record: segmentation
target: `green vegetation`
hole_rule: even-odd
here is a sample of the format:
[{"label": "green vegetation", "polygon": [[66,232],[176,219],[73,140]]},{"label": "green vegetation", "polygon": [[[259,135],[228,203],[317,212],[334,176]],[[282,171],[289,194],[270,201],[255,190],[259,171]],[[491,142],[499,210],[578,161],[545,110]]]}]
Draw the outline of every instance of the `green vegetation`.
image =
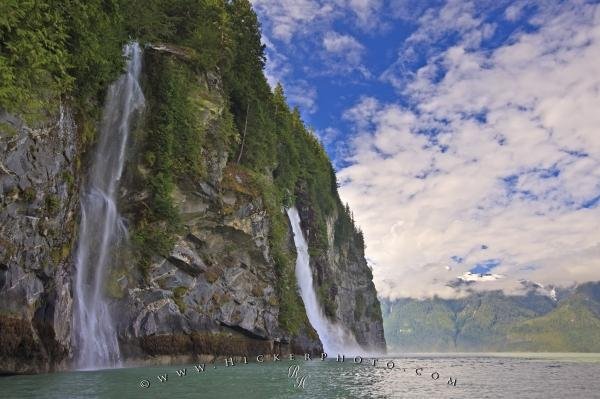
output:
[{"label": "green vegetation", "polygon": [[31,203],[35,200],[37,194],[35,189],[32,187],[28,187],[23,190],[22,197],[24,202]]},{"label": "green vegetation", "polygon": [[512,326],[508,332],[512,350],[564,351],[587,352],[600,352],[600,283],[587,283],[578,287],[573,294],[561,302],[557,308],[551,312],[538,317],[523,321]]},{"label": "green vegetation", "polygon": [[134,238],[139,247],[143,265],[148,265],[151,254],[156,253],[167,256],[174,243],[174,236],[181,228],[179,216],[171,198],[178,174],[191,170],[196,171],[199,167],[199,150],[201,143],[201,136],[196,123],[192,119],[195,114],[189,112],[188,85],[186,85],[187,72],[183,66],[170,59],[157,57],[149,62],[148,78],[154,83],[149,85],[151,101],[149,107],[150,120],[148,124],[150,128],[147,133],[144,160],[150,172],[143,183],[151,193],[147,205],[138,216]]},{"label": "green vegetation", "polygon": [[123,268],[114,268],[110,270],[109,275],[106,281],[105,293],[108,297],[122,299],[127,295],[127,290],[125,286],[121,284],[122,280],[127,278],[127,271]]},{"label": "green vegetation", "polygon": [[[142,268],[149,265],[153,255],[168,255],[183,227],[174,202],[175,187],[185,187],[208,177],[206,154],[212,151],[227,155],[229,172],[247,179],[248,195],[261,199],[271,222],[269,240],[277,270],[281,326],[291,333],[297,333],[308,324],[298,293],[294,272],[294,262],[289,253],[288,223],[282,208],[296,204],[308,210],[309,249],[313,255],[325,254],[328,244],[326,220],[335,218],[335,244],[347,243],[363,251],[362,233],[355,227],[349,208],[339,201],[335,172],[318,138],[304,124],[297,109],[290,109],[281,86],[272,91],[264,75],[265,56],[258,19],[248,0],[85,0],[6,0],[0,6],[0,108],[19,114],[31,121],[40,115],[53,113],[61,99],[72,103],[84,148],[92,143],[105,90],[123,69],[122,47],[128,40],[137,40],[142,44],[164,44],[170,54],[153,50],[145,51],[144,67],[147,107],[141,162],[144,191],[148,192],[143,209],[137,210],[132,234]],[[329,296],[330,287],[323,285],[321,298],[328,314],[335,314],[334,302]],[[220,79],[216,95],[201,85],[211,75]],[[57,205],[52,198],[46,198],[46,208],[51,212]],[[65,181],[72,185],[72,177],[65,175]]]},{"label": "green vegetation", "polygon": [[44,202],[45,206],[45,209],[48,214],[52,216],[56,215],[60,208],[60,200],[58,196],[54,194],[48,194],[45,198]]},{"label": "green vegetation", "polygon": [[42,114],[55,109],[61,97],[68,94],[76,96],[78,109],[93,113],[107,84],[115,78],[123,66],[122,47],[127,38],[123,25],[118,1],[102,0],[75,0],[57,1],[7,0],[0,3],[0,108],[19,113],[30,121],[34,121]]},{"label": "green vegetation", "polygon": [[366,311],[366,315],[373,321],[375,321],[382,320],[381,305],[378,299],[377,301],[373,301]]},{"label": "green vegetation", "polygon": [[[145,9],[138,14],[136,2],[128,3],[128,14],[136,14],[140,17],[127,20],[135,25],[128,27],[143,41],[164,42],[185,55],[184,60],[151,55],[146,65],[150,89],[151,131],[148,138],[149,147],[146,155],[152,199],[143,226],[154,226],[161,221],[162,226],[154,231],[159,237],[143,229],[138,233],[146,253],[170,247],[169,239],[178,229],[171,196],[174,184],[201,178],[205,172],[199,160],[204,149],[216,148],[228,152],[229,172],[245,178],[244,186],[252,197],[260,196],[271,221],[269,241],[277,268],[281,326],[294,334],[306,325],[306,315],[297,292],[293,259],[288,255],[287,219],[281,209],[297,202],[310,205],[311,212],[309,245],[311,252],[324,252],[328,246],[325,219],[334,214],[338,215],[342,227],[336,230],[336,238],[341,242],[357,235],[362,246],[362,235],[355,227],[348,208],[342,206],[338,196],[335,173],[322,146],[314,134],[303,124],[298,109],[290,110],[281,85],[272,91],[263,74],[265,59],[258,20],[247,0],[175,2],[166,7],[160,1],[143,2]],[[226,104],[220,116],[205,132],[197,130],[199,109],[195,105],[205,105],[201,97],[206,94],[191,92],[195,75],[207,73],[215,70],[221,75]],[[322,295],[328,313],[335,314],[334,302]],[[223,184],[237,184],[231,179]]]},{"label": "green vegetation", "polygon": [[186,287],[178,287],[173,290],[173,299],[176,304],[178,307],[181,313],[185,313],[187,307],[183,300],[183,298],[189,289]]},{"label": "green vegetation", "polygon": [[[317,286],[316,295],[319,302],[322,305],[324,314],[328,317],[333,319],[336,317],[337,305],[334,298],[331,294],[332,286],[331,282],[327,281],[318,287]],[[356,309],[354,315],[363,313],[356,313]],[[357,296],[358,299],[358,293]]]},{"label": "green vegetation", "polygon": [[600,350],[600,300],[595,296],[600,290],[600,283],[592,283],[580,287],[568,297],[557,304],[547,297],[540,295],[514,296],[506,296],[499,292],[475,294],[461,299],[447,300],[436,298],[423,300],[407,299],[383,302],[384,326],[387,343],[396,350],[414,351],[555,351],[593,352]]},{"label": "green vegetation", "polygon": [[71,252],[71,248],[70,243],[66,243],[62,245],[61,246],[52,248],[51,253],[50,251],[50,256],[55,265],[67,259],[69,256]]},{"label": "green vegetation", "polygon": [[366,309],[366,304],[363,295],[359,292],[357,292],[355,296],[355,319],[360,319],[360,318],[365,311]]},{"label": "green vegetation", "polygon": [[18,133],[18,131],[15,127],[8,123],[4,122],[0,122],[0,137],[4,136],[10,138],[15,137]]},{"label": "green vegetation", "polygon": [[430,351],[451,351],[455,349],[454,341],[455,335],[455,320],[456,316],[450,305],[444,302],[433,299],[424,301],[408,300],[399,300],[392,303],[382,302],[384,318],[384,329],[386,336],[386,341],[391,348],[403,350]]}]

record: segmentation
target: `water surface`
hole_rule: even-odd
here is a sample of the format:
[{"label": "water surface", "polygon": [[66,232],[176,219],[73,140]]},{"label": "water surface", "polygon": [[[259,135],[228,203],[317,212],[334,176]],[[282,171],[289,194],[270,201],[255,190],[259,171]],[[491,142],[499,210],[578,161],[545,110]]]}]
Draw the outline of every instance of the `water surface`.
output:
[{"label": "water surface", "polygon": [[[197,372],[193,365],[181,366],[164,366],[79,372],[70,372],[30,376],[0,377],[0,390],[2,398],[170,398],[335,398],[600,398],[600,354],[411,354],[400,356],[381,358],[374,367],[370,359],[365,359],[361,365],[353,364],[351,358],[340,364],[332,359],[323,362],[319,360],[300,360],[257,363],[251,358],[250,363],[226,367],[219,361],[215,368],[207,364],[204,372]],[[303,389],[295,387],[297,379],[288,377],[288,366],[297,364],[300,368],[297,376],[306,376]],[[185,368],[187,375],[179,377],[176,370]],[[385,363],[393,359],[394,368],[388,370]],[[166,374],[167,382],[160,382],[157,376]],[[456,387],[447,383],[450,377],[457,381]]]}]

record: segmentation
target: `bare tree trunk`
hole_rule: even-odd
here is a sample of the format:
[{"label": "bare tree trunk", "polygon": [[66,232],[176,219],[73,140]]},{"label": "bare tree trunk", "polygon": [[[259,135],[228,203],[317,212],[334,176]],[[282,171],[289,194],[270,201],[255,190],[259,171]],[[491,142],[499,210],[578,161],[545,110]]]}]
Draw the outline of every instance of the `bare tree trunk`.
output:
[{"label": "bare tree trunk", "polygon": [[248,118],[249,108],[249,104],[248,102],[246,113],[245,122],[242,140],[241,145],[240,152],[237,159],[237,164],[239,164],[241,160],[243,152],[245,140],[246,135]]}]

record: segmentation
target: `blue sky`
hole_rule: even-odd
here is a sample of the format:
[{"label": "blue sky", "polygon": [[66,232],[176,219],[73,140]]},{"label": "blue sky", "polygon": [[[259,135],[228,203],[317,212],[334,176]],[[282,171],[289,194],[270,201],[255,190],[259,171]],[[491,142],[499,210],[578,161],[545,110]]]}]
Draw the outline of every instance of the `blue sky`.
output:
[{"label": "blue sky", "polygon": [[[546,287],[600,279],[600,100],[600,9],[597,1],[538,1],[278,0],[252,0],[261,21],[268,58],[266,73],[271,84],[283,83],[289,102],[299,107],[306,122],[322,140],[339,173],[342,199],[349,202],[366,236],[367,255],[374,268],[375,285],[384,296],[454,296],[464,294],[453,280],[468,279],[474,289],[503,289],[514,293],[536,282]],[[469,273],[494,272],[494,276],[481,281]]]}]

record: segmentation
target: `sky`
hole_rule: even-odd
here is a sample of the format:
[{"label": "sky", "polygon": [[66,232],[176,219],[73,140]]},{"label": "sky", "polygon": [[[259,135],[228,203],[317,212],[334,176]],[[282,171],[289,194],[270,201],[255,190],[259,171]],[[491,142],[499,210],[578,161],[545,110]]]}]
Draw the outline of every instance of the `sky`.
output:
[{"label": "sky", "polygon": [[373,270],[375,284],[382,297],[457,297],[476,290],[502,290],[516,295],[537,286],[539,291],[600,279],[600,6],[597,1],[401,0],[251,0],[261,22],[267,53],[266,75],[271,85],[282,82],[289,102],[299,107],[306,123],[318,135],[336,167],[342,200],[349,203],[365,236],[367,258]]}]

